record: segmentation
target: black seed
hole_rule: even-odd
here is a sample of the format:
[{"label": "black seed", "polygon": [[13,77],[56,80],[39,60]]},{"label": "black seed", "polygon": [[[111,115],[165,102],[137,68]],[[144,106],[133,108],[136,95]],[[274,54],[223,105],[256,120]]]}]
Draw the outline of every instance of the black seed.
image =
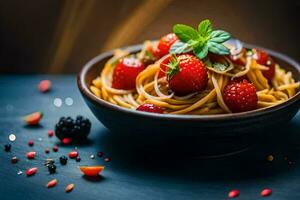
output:
[{"label": "black seed", "polygon": [[65,156],[62,156],[58,159],[60,159],[60,163],[63,165],[66,165],[68,160],[69,159]]},{"label": "black seed", "polygon": [[50,164],[49,166],[48,164],[48,170],[50,174],[52,174],[56,172],[56,166],[54,164]]},{"label": "black seed", "polygon": [[11,150],[11,144],[6,144],[4,145],[4,149],[7,153],[8,152]]}]

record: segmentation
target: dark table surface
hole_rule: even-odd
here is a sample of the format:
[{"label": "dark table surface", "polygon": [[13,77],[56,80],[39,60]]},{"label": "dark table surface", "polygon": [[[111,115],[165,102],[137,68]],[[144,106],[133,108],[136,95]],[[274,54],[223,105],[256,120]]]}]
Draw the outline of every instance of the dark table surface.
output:
[{"label": "dark table surface", "polygon": [[[0,156],[0,200],[17,199],[75,199],[145,199],[227,199],[227,193],[232,189],[241,190],[238,199],[261,199],[260,191],[265,188],[270,188],[274,191],[268,199],[300,199],[300,137],[299,133],[300,119],[299,114],[288,124],[273,130],[269,130],[268,137],[259,140],[244,151],[240,153],[224,157],[205,159],[189,154],[182,154],[184,145],[173,151],[172,156],[167,154],[160,155],[159,150],[152,153],[146,153],[129,148],[131,138],[118,140],[96,119],[85,104],[77,88],[75,76],[56,76],[34,75],[27,76],[11,75],[1,75],[0,80],[0,143],[1,147]],[[88,117],[92,122],[92,128],[89,140],[76,146],[82,159],[80,163],[70,159],[66,166],[61,166],[58,160],[59,156],[68,154],[70,150],[74,149],[76,145],[62,146],[55,137],[50,138],[46,135],[48,130],[53,129],[55,124],[61,116],[75,116],[79,114]],[[98,165],[103,163],[106,167],[100,178],[85,178],[78,169],[78,165]],[[21,119],[22,115],[41,110],[45,114],[39,127],[26,127]],[[53,86],[50,92],[43,94],[37,90],[37,85],[42,78],[52,80]],[[56,160],[57,168],[57,173],[50,175],[43,165],[45,158],[52,158]],[[91,154],[96,155],[98,151],[103,151],[105,155],[111,157],[111,162],[105,163],[103,158],[90,159]],[[30,167],[38,167],[38,173],[31,177],[26,177],[24,171]],[[45,154],[43,150],[47,147],[51,149],[55,144],[60,147],[59,152],[55,153]],[[55,178],[58,180],[58,185],[48,190],[45,186],[48,181]],[[26,160],[25,153],[32,150],[38,153],[34,160]],[[76,188],[70,193],[64,193],[64,187],[70,183],[74,183]],[[53,102],[55,98],[61,98],[63,102],[62,107],[54,107]],[[4,152],[3,147],[7,142],[12,144],[12,152]],[[65,105],[64,101],[68,96],[75,100],[72,106]],[[12,133],[17,136],[16,142],[10,142],[7,136]],[[18,164],[11,164],[10,160],[12,156],[17,156],[19,160]],[[275,157],[271,163],[265,159],[270,153]],[[36,143],[31,148],[26,144],[30,138]],[[19,170],[23,171],[22,175],[16,174]]]}]

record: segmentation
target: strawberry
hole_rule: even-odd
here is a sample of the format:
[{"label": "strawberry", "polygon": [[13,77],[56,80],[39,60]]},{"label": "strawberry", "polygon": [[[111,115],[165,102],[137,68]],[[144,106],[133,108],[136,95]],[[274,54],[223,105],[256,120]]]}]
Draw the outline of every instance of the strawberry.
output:
[{"label": "strawberry", "polygon": [[243,81],[239,82],[234,81],[225,86],[223,90],[223,98],[225,103],[229,108],[232,112],[242,112],[256,109],[257,107],[258,98],[256,92],[256,88],[250,83],[246,80],[244,79]]},{"label": "strawberry", "polygon": [[23,118],[27,125],[35,125],[39,124],[39,122],[42,118],[43,117],[43,113],[41,112],[34,112],[34,113],[27,115],[24,117]]},{"label": "strawberry", "polygon": [[136,86],[135,82],[138,75],[145,68],[142,62],[137,59],[133,57],[125,57],[127,58],[120,59],[116,66],[114,70],[113,75],[112,87],[116,89],[120,89],[129,90],[134,89]]},{"label": "strawberry", "polygon": [[172,45],[178,40],[178,38],[174,33],[170,33],[166,35],[162,37],[161,38],[157,46],[154,50],[154,55],[159,58],[164,56],[165,55],[169,53],[169,50]]},{"label": "strawberry", "polygon": [[274,77],[275,73],[275,62],[269,56],[265,51],[260,50],[256,49],[256,55],[255,53],[256,59],[258,64],[264,65],[270,68],[267,70],[263,70],[263,75],[269,80],[270,80]]},{"label": "strawberry", "polygon": [[156,113],[162,114],[163,112],[163,110],[159,107],[153,104],[149,104],[145,103],[147,104],[143,104],[139,106],[136,110],[141,111],[147,112]]},{"label": "strawberry", "polygon": [[208,76],[206,68],[202,61],[193,55],[191,54],[183,54],[172,57],[167,65],[167,78],[170,88],[178,95],[186,95],[194,92],[198,92],[205,89],[207,85],[208,81]]},{"label": "strawberry", "polygon": [[167,65],[170,61],[170,60],[172,57],[172,55],[168,55],[166,58],[161,61],[160,65],[160,69],[158,77],[161,78],[165,76],[166,75],[166,71]]}]

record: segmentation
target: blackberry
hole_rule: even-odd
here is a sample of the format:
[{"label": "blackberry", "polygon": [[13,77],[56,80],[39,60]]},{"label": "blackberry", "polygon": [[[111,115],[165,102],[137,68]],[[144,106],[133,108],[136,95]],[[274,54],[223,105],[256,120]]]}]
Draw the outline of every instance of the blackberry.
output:
[{"label": "blackberry", "polygon": [[56,172],[56,165],[52,164],[49,164],[48,166],[48,170],[50,174],[52,174]]},{"label": "blackberry", "polygon": [[91,124],[90,120],[79,115],[80,116],[77,116],[75,120],[73,118],[69,117],[61,117],[58,123],[56,124],[55,129],[55,135],[61,140],[65,139],[63,138],[68,138],[72,141],[79,141],[87,138],[91,128]]},{"label": "blackberry", "polygon": [[61,156],[59,159],[61,164],[64,165],[66,165],[68,160],[69,159],[65,156]]}]

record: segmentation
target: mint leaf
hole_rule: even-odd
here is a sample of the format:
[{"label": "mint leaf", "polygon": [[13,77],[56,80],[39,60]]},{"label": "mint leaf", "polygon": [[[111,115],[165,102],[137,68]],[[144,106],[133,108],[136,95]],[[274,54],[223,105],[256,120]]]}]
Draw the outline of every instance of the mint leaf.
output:
[{"label": "mint leaf", "polygon": [[208,53],[208,49],[209,50],[207,45],[206,44],[204,45],[199,45],[193,48],[193,51],[196,56],[200,59],[202,59],[206,57]]},{"label": "mint leaf", "polygon": [[222,43],[230,39],[231,37],[231,35],[227,32],[220,30],[214,30],[216,31],[212,31],[212,33],[211,33],[209,41],[218,43]]},{"label": "mint leaf", "polygon": [[181,41],[186,42],[187,42],[192,39],[193,40],[198,40],[199,38],[198,32],[196,30],[189,26],[181,24],[177,24],[173,26],[173,31],[178,37]]},{"label": "mint leaf", "polygon": [[198,31],[201,36],[205,38],[209,37],[212,32],[212,28],[210,20],[206,19],[206,20],[200,22],[200,24],[198,26]]},{"label": "mint leaf", "polygon": [[213,42],[209,40],[207,44],[208,46],[209,51],[215,54],[222,55],[228,55],[229,53],[229,49],[228,49],[222,44],[218,44],[220,43]]},{"label": "mint leaf", "polygon": [[189,43],[185,43],[181,41],[179,41],[179,40],[175,42],[170,48],[169,53],[173,54],[177,54],[186,53],[192,51],[193,49]]}]

